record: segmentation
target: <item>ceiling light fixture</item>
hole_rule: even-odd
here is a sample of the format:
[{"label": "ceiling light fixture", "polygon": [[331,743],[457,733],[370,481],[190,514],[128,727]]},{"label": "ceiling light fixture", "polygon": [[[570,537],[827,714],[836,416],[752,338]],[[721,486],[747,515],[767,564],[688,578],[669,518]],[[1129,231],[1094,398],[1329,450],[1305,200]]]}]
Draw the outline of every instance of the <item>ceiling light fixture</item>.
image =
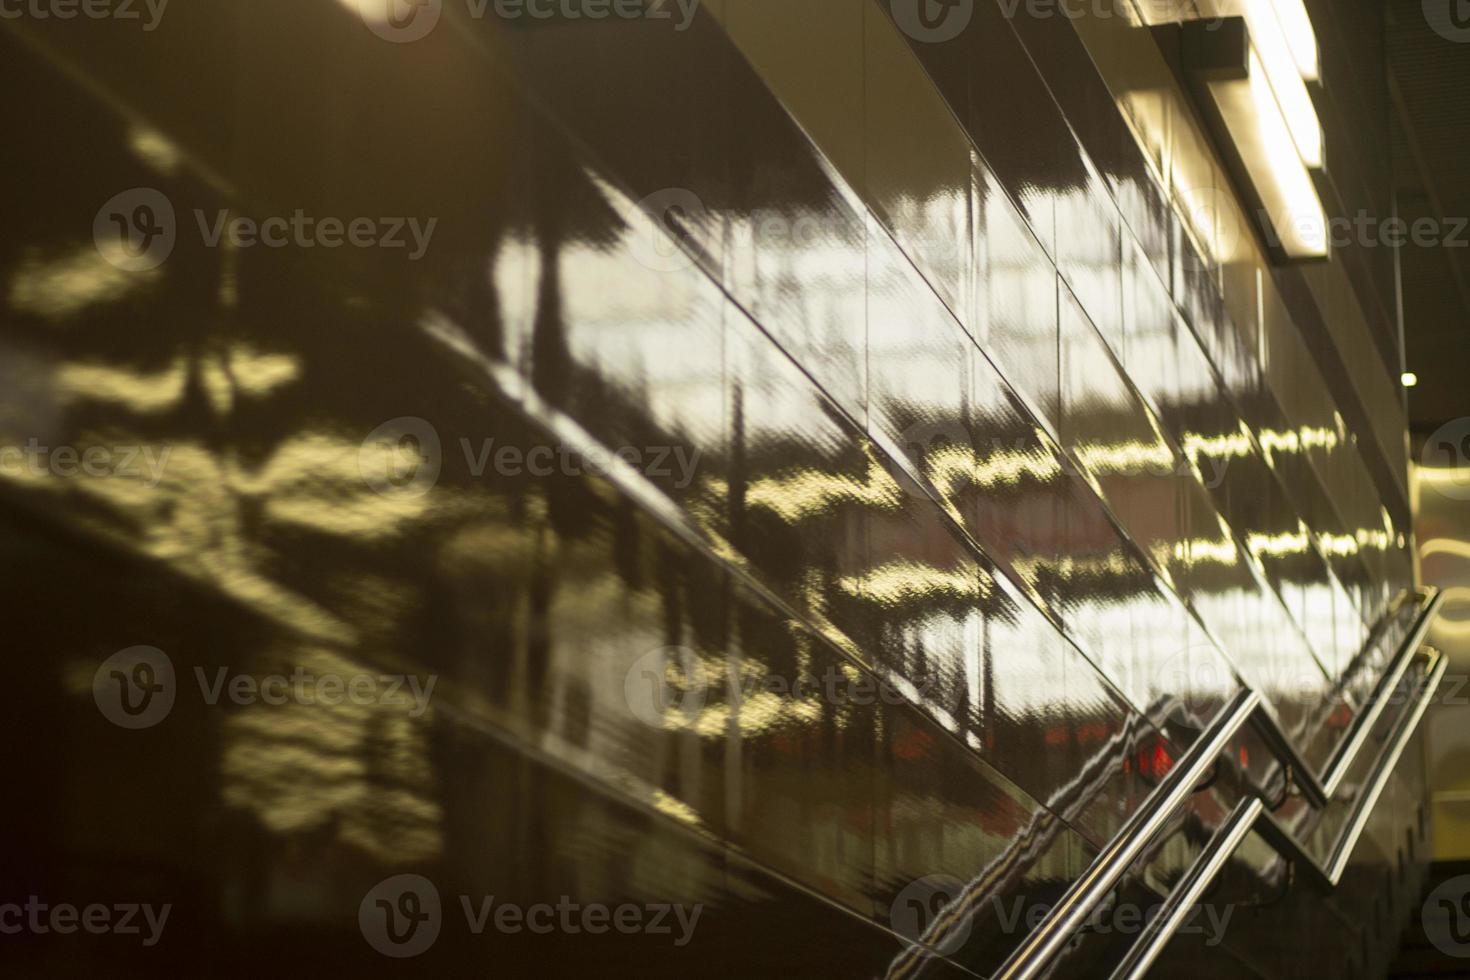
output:
[{"label": "ceiling light fixture", "polygon": [[1323,259],[1329,255],[1328,222],[1312,174],[1326,163],[1321,128],[1295,49],[1307,43],[1315,51],[1315,36],[1302,36],[1299,46],[1291,43],[1292,34],[1301,35],[1301,28],[1285,30],[1280,11],[1293,5],[1285,0],[1244,0],[1245,16],[1184,23],[1183,51],[1186,68],[1201,95],[1201,101],[1240,183],[1253,192],[1268,246],[1280,257],[1289,260]]}]

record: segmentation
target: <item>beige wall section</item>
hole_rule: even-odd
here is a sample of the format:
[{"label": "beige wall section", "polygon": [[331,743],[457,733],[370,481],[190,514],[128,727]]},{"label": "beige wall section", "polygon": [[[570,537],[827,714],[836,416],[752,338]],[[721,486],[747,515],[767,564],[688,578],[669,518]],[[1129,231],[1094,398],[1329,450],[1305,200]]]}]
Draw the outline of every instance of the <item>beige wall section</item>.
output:
[{"label": "beige wall section", "polygon": [[1470,859],[1470,682],[1470,542],[1470,468],[1429,470],[1414,465],[1412,472],[1416,519],[1417,554],[1424,582],[1446,589],[1444,612],[1427,640],[1451,659],[1439,702],[1431,708],[1425,720],[1427,773],[1431,793],[1434,836],[1434,857],[1438,860]]},{"label": "beige wall section", "polygon": [[[1090,12],[1073,22],[1176,209],[1192,230],[1205,255],[1214,261],[1228,310],[1238,329],[1262,352],[1270,385],[1294,426],[1335,427],[1337,419],[1320,374],[1269,275],[1267,259],[1249,228],[1247,215],[1228,188],[1224,173],[1187,96],[1159,52],[1147,26],[1128,0],[1111,0],[1111,6],[1088,6]],[[1329,262],[1303,267],[1309,288],[1375,427],[1375,434],[1407,495],[1406,419],[1396,377],[1384,368],[1344,267]]]}]

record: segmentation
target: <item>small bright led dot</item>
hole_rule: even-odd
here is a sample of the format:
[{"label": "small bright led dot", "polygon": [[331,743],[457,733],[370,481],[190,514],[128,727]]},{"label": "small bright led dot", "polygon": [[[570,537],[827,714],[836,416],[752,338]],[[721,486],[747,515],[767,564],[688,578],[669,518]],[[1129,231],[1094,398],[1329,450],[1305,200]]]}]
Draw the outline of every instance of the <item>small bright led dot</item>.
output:
[{"label": "small bright led dot", "polygon": [[1415,387],[1418,383],[1418,376],[1413,372],[1404,372],[1401,376],[1402,385],[1407,388]]}]

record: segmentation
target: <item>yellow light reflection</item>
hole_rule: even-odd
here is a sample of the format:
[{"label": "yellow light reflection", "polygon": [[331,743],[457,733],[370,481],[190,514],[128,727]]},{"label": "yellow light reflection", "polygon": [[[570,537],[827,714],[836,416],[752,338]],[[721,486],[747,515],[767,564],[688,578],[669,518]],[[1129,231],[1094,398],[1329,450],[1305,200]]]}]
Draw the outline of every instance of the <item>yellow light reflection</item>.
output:
[{"label": "yellow light reflection", "polygon": [[936,447],[924,458],[930,480],[943,492],[948,493],[967,482],[980,488],[992,490],[1019,485],[1028,478],[1045,485],[1062,474],[1060,463],[1053,455],[1038,448],[1031,450],[1000,450],[983,457],[968,447],[946,445]]},{"label": "yellow light reflection", "polygon": [[161,277],[161,268],[128,272],[109,262],[95,246],[89,243],[60,258],[48,262],[29,256],[19,265],[10,284],[8,303],[15,312],[35,315],[48,320],[63,320],[75,316],[91,306],[115,302],[128,293]]},{"label": "yellow light reflection", "polygon": [[871,506],[884,510],[897,510],[903,508],[904,491],[881,464],[870,456],[865,480],[859,480],[845,474],[808,470],[784,476],[765,478],[751,482],[746,492],[746,506],[767,509],[791,524],[817,516],[844,503],[854,503]]},{"label": "yellow light reflection", "polygon": [[1271,535],[1253,532],[1246,535],[1246,546],[1251,555],[1258,559],[1263,556],[1283,557],[1295,554],[1305,554],[1310,546],[1310,537],[1304,526],[1300,526],[1297,532],[1287,532]]},{"label": "yellow light reflection", "polygon": [[1280,432],[1269,429],[1260,430],[1258,436],[1264,453],[1270,462],[1274,453],[1283,452],[1290,454],[1300,454],[1319,449],[1330,451],[1338,446],[1340,439],[1339,434],[1330,428],[1304,426],[1294,431]]},{"label": "yellow light reflection", "polygon": [[988,574],[977,567],[968,567],[958,571],[943,569],[907,560],[896,560],[857,575],[839,578],[836,585],[846,593],[890,606],[923,599],[949,599],[978,600],[986,598],[992,593],[993,583]]}]

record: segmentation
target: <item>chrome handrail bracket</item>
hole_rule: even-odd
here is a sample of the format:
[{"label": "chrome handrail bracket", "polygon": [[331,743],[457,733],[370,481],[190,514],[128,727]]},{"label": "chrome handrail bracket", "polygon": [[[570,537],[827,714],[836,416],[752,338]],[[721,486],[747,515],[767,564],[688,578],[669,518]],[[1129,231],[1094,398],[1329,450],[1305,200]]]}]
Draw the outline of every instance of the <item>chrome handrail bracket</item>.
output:
[{"label": "chrome handrail bracket", "polygon": [[1052,957],[1067,943],[1120,880],[1209,770],[1219,755],[1260,706],[1260,693],[1248,688],[1238,693],[1220,714],[1214,724],[1190,747],[1150,796],[1130,818],[1078,880],[1063,895],[1040,925],[1030,933],[994,975],[1005,980],[1030,980],[1044,974]]}]

